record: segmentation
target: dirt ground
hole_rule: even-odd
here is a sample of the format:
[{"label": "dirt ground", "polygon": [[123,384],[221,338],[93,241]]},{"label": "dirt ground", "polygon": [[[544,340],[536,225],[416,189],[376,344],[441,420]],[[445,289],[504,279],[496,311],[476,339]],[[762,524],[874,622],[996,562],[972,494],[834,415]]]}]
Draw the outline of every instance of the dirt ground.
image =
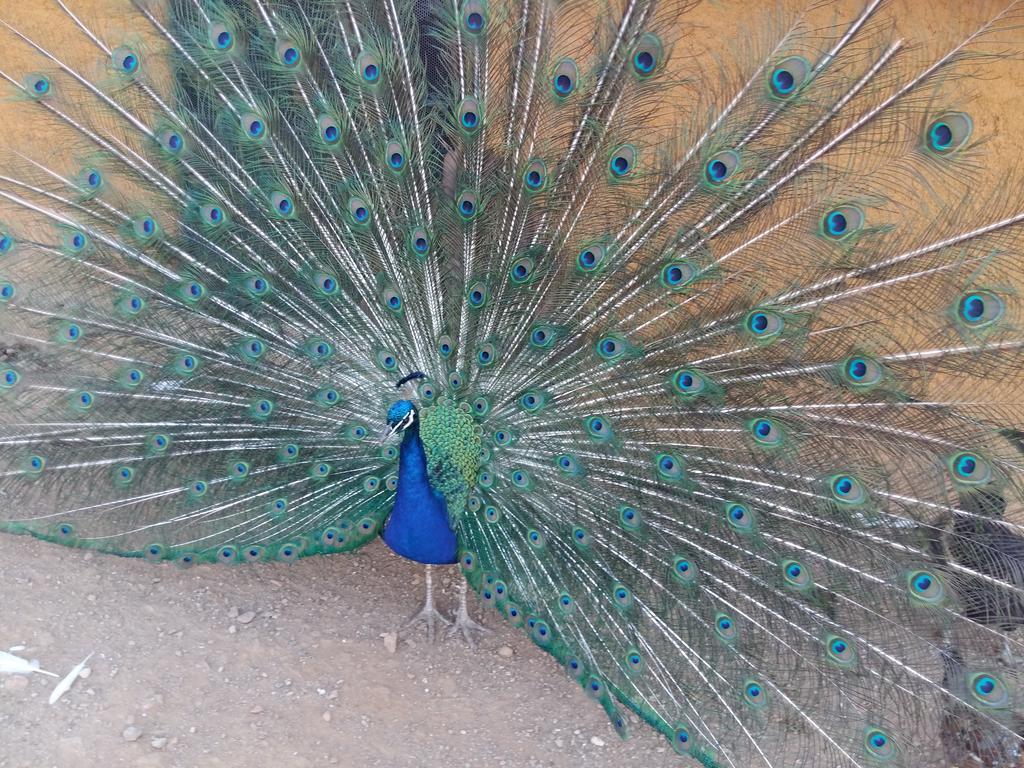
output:
[{"label": "dirt ground", "polygon": [[[474,651],[455,639],[429,646],[421,633],[389,652],[382,637],[418,610],[423,587],[420,567],[391,555],[379,540],[357,554],[305,559],[297,563],[238,567],[198,566],[189,570],[67,549],[22,537],[0,536],[0,650],[25,644],[19,654],[62,676],[91,652],[90,673],[53,706],[46,703],[56,679],[0,675],[0,768],[131,766],[138,768],[235,768],[239,766],[418,766],[549,768],[568,766],[679,766],[681,762],[664,739],[635,722],[631,740],[621,742],[602,711],[555,662],[488,608],[483,621],[494,630]],[[455,603],[455,568],[439,570],[441,608],[449,614]]]}]

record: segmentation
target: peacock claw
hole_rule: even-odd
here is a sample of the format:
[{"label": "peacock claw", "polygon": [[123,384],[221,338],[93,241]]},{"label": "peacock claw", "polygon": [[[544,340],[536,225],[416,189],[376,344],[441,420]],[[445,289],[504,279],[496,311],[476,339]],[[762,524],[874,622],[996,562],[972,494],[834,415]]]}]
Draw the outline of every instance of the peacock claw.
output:
[{"label": "peacock claw", "polygon": [[468,584],[464,576],[459,582],[459,606],[455,615],[454,624],[446,631],[446,639],[459,633],[470,648],[476,650],[476,640],[473,636],[473,632],[478,632],[482,636],[489,633],[489,629],[474,621],[469,614],[467,600]]},{"label": "peacock claw", "polygon": [[425,582],[425,601],[422,609],[408,620],[398,631],[399,635],[421,623],[426,624],[428,641],[431,645],[435,642],[437,625],[448,626],[453,623],[435,608],[433,594],[433,581],[432,577],[433,565],[427,565],[424,572]]},{"label": "peacock claw", "polygon": [[399,630],[399,635],[413,628],[422,623],[426,626],[428,642],[432,644],[435,642],[438,624],[444,627],[452,625],[452,621],[448,619],[435,608],[429,601],[421,610],[407,621]]},{"label": "peacock claw", "polygon": [[447,630],[445,634],[446,640],[460,633],[466,644],[475,651],[477,639],[473,635],[474,632],[478,632],[482,636],[489,634],[491,630],[473,620],[467,612],[460,610],[456,615],[455,621]]}]

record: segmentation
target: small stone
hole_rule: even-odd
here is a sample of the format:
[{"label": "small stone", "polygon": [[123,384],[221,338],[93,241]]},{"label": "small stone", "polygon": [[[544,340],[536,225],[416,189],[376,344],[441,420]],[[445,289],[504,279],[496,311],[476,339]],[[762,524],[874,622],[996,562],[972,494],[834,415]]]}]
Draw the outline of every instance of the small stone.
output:
[{"label": "small stone", "polygon": [[123,739],[128,742],[135,742],[139,740],[143,733],[141,729],[134,725],[130,725],[123,730],[122,735]]},{"label": "small stone", "polygon": [[189,734],[193,734],[197,733],[197,727],[192,725],[189,729]]},{"label": "small stone", "polygon": [[263,707],[259,705],[254,705],[250,710],[250,714],[256,715],[260,714],[264,711]]},{"label": "small stone", "polygon": [[331,714],[329,711],[325,711],[322,715],[322,719],[327,723],[331,722]]},{"label": "small stone", "polygon": [[235,634],[237,631],[237,626],[233,624],[229,626],[228,631],[229,634]]},{"label": "small stone", "polygon": [[228,618],[234,619],[238,617],[240,613],[239,609],[236,607],[231,607],[228,612]]},{"label": "small stone", "polygon": [[97,598],[95,594],[87,594],[86,599],[90,602],[95,602]]},{"label": "small stone", "polygon": [[601,747],[605,745],[605,741],[597,736],[592,736],[589,742],[595,746]]},{"label": "small stone", "polygon": [[338,698],[339,694],[338,690],[335,689],[330,692],[327,696],[328,701],[329,700],[333,700]]},{"label": "small stone", "polygon": [[4,681],[4,690],[22,690],[28,687],[29,682],[27,676],[21,675],[13,675]]},{"label": "small stone", "polygon": [[500,657],[507,658],[511,658],[514,654],[514,649],[509,646],[505,645],[498,648],[497,653]]},{"label": "small stone", "polygon": [[91,675],[91,667],[84,667],[79,674],[79,677],[83,679],[88,679]]},{"label": "small stone", "polygon": [[254,611],[247,611],[240,614],[237,618],[238,622],[244,625],[248,624],[253,621],[256,615]]},{"label": "small stone", "polygon": [[164,748],[167,745],[168,741],[167,737],[159,736],[153,738],[150,743],[150,744],[153,749],[160,750]]},{"label": "small stone", "polygon": [[397,651],[398,635],[394,632],[389,632],[385,633],[382,633],[381,637],[383,638],[384,646],[388,652],[393,654]]}]

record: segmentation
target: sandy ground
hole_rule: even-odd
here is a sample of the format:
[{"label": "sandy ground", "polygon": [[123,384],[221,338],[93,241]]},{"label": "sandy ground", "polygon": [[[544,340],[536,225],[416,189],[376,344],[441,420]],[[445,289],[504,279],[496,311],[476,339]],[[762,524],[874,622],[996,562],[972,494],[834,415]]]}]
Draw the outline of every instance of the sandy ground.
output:
[{"label": "sandy ground", "polygon": [[[422,634],[401,642],[392,654],[381,638],[418,609],[423,586],[420,568],[389,553],[379,540],[358,554],[306,559],[297,563],[238,567],[198,566],[190,570],[67,549],[22,537],[0,536],[0,649],[25,644],[21,656],[39,659],[43,667],[63,675],[91,651],[90,674],[52,707],[46,702],[56,680],[38,675],[29,678],[0,676],[0,768],[127,766],[150,768],[265,766],[444,766],[461,767],[662,766],[690,764],[675,755],[665,740],[634,721],[631,740],[622,743],[603,714],[555,662],[488,608],[483,621],[495,630],[473,651],[456,639],[430,646]],[[439,602],[447,614],[455,603],[455,568],[437,572],[445,586]],[[513,649],[510,658],[497,653],[503,646]]]}]

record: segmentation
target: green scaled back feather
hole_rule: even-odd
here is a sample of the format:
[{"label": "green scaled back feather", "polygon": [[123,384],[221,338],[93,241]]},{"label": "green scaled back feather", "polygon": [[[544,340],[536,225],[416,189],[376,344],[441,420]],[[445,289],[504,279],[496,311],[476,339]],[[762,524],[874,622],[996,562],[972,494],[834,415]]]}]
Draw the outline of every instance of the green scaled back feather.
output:
[{"label": "green scaled back feather", "polygon": [[95,53],[96,66],[74,66],[46,40],[9,33],[41,61],[29,74],[0,63],[0,77],[40,134],[63,137],[59,155],[3,158],[0,186],[0,347],[0,437],[1,529],[106,552],[164,560],[234,563],[352,550],[376,538],[390,512],[398,482],[398,445],[375,442],[399,380],[413,370],[432,489],[444,496],[459,539],[461,568],[481,598],[560,662],[624,736],[637,719],[661,731],[686,763],[708,766],[869,766],[1012,765],[1021,751],[1020,625],[1024,622],[1022,253],[1024,210],[1010,186],[979,183],[985,163],[1014,171],[1013,160],[985,152],[992,129],[951,96],[950,80],[985,72],[1023,21],[1016,5],[927,61],[893,35],[881,2],[870,0],[847,16],[819,6],[794,19],[748,18],[735,46],[701,52],[689,2],[652,0],[413,3],[408,0],[169,0],[140,6],[120,30],[53,9]]}]

